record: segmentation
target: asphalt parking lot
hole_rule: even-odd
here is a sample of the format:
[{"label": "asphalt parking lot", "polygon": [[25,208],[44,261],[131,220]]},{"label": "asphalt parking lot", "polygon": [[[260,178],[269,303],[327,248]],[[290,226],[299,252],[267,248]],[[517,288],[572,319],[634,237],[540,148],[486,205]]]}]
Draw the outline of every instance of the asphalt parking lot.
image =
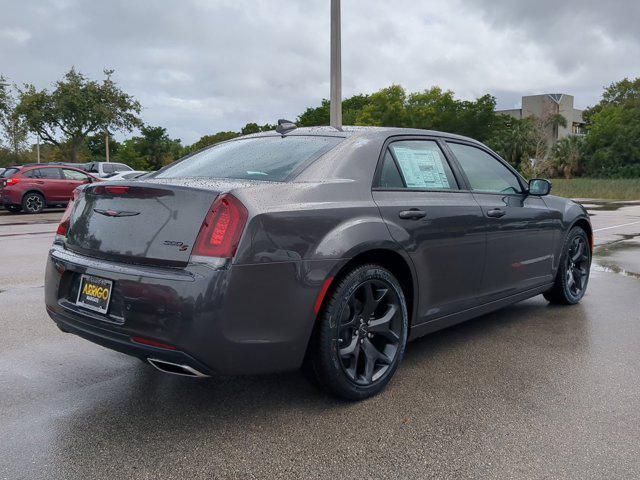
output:
[{"label": "asphalt parking lot", "polygon": [[640,478],[640,204],[590,204],[598,252],[587,296],[575,307],[551,307],[541,296],[413,342],[394,381],[384,393],[359,405],[337,401],[321,394],[296,372],[271,376],[194,380],[164,375],[138,361],[59,331],[45,314],[43,303],[43,265],[61,210],[36,216],[0,214],[0,479],[311,478]]}]

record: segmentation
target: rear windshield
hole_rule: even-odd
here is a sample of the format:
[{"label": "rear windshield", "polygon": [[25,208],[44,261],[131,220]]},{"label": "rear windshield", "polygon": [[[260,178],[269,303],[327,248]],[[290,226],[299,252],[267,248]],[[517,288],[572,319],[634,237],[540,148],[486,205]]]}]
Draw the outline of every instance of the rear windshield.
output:
[{"label": "rear windshield", "polygon": [[242,139],[219,144],[195,154],[160,171],[153,178],[196,178],[200,177],[276,181],[283,181],[299,167],[327,152],[344,139],[338,137],[302,136],[277,136]]},{"label": "rear windshield", "polygon": [[10,178],[14,175],[20,171],[20,169],[16,168],[9,168],[0,174],[1,179],[2,178]]}]

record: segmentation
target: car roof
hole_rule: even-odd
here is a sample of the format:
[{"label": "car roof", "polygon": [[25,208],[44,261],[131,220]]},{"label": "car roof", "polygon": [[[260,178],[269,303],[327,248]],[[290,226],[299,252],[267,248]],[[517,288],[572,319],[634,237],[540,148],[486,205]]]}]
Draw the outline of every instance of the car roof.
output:
[{"label": "car roof", "polygon": [[432,130],[398,127],[351,126],[343,126],[341,130],[327,126],[318,126],[314,127],[304,127],[296,128],[286,132],[282,135],[273,130],[244,136],[236,138],[268,137],[269,136],[327,136],[348,138],[361,136],[370,138],[373,137],[384,138],[397,135],[412,135],[438,137],[442,137],[461,140],[478,143],[475,139],[456,134]]}]

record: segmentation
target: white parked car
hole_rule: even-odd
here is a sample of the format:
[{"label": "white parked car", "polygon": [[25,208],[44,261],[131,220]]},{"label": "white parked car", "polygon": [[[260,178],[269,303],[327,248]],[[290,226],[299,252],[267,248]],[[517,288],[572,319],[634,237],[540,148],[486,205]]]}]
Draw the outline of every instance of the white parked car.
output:
[{"label": "white parked car", "polygon": [[86,165],[85,170],[93,175],[98,177],[103,178],[115,173],[120,172],[126,171],[130,172],[134,170],[127,165],[121,163],[107,162],[91,162]]},{"label": "white parked car", "polygon": [[141,177],[151,172],[143,171],[137,171],[133,170],[131,171],[123,171],[114,173],[109,175],[105,177],[104,176],[105,180],[133,180]]}]

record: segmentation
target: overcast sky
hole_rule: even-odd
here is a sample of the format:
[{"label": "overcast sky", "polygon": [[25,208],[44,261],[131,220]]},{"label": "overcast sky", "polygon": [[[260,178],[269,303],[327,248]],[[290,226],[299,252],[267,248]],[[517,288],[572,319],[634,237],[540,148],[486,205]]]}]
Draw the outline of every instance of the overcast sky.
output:
[{"label": "overcast sky", "polygon": [[[0,0],[0,72],[16,83],[30,82],[42,87],[50,85],[73,65],[88,76],[99,78],[104,67],[114,68],[116,82],[142,102],[144,122],[167,127],[171,135],[189,143],[205,134],[223,130],[237,130],[247,122],[272,123],[279,117],[293,119],[308,106],[316,105],[329,94],[329,0]],[[363,0],[343,0],[343,94],[369,93],[396,82],[413,92],[435,85],[454,90],[460,98],[471,99],[489,92],[497,97],[499,108],[514,108],[523,94],[563,92],[575,95],[578,108],[596,103],[603,86],[627,76],[640,76],[640,0]]]}]

